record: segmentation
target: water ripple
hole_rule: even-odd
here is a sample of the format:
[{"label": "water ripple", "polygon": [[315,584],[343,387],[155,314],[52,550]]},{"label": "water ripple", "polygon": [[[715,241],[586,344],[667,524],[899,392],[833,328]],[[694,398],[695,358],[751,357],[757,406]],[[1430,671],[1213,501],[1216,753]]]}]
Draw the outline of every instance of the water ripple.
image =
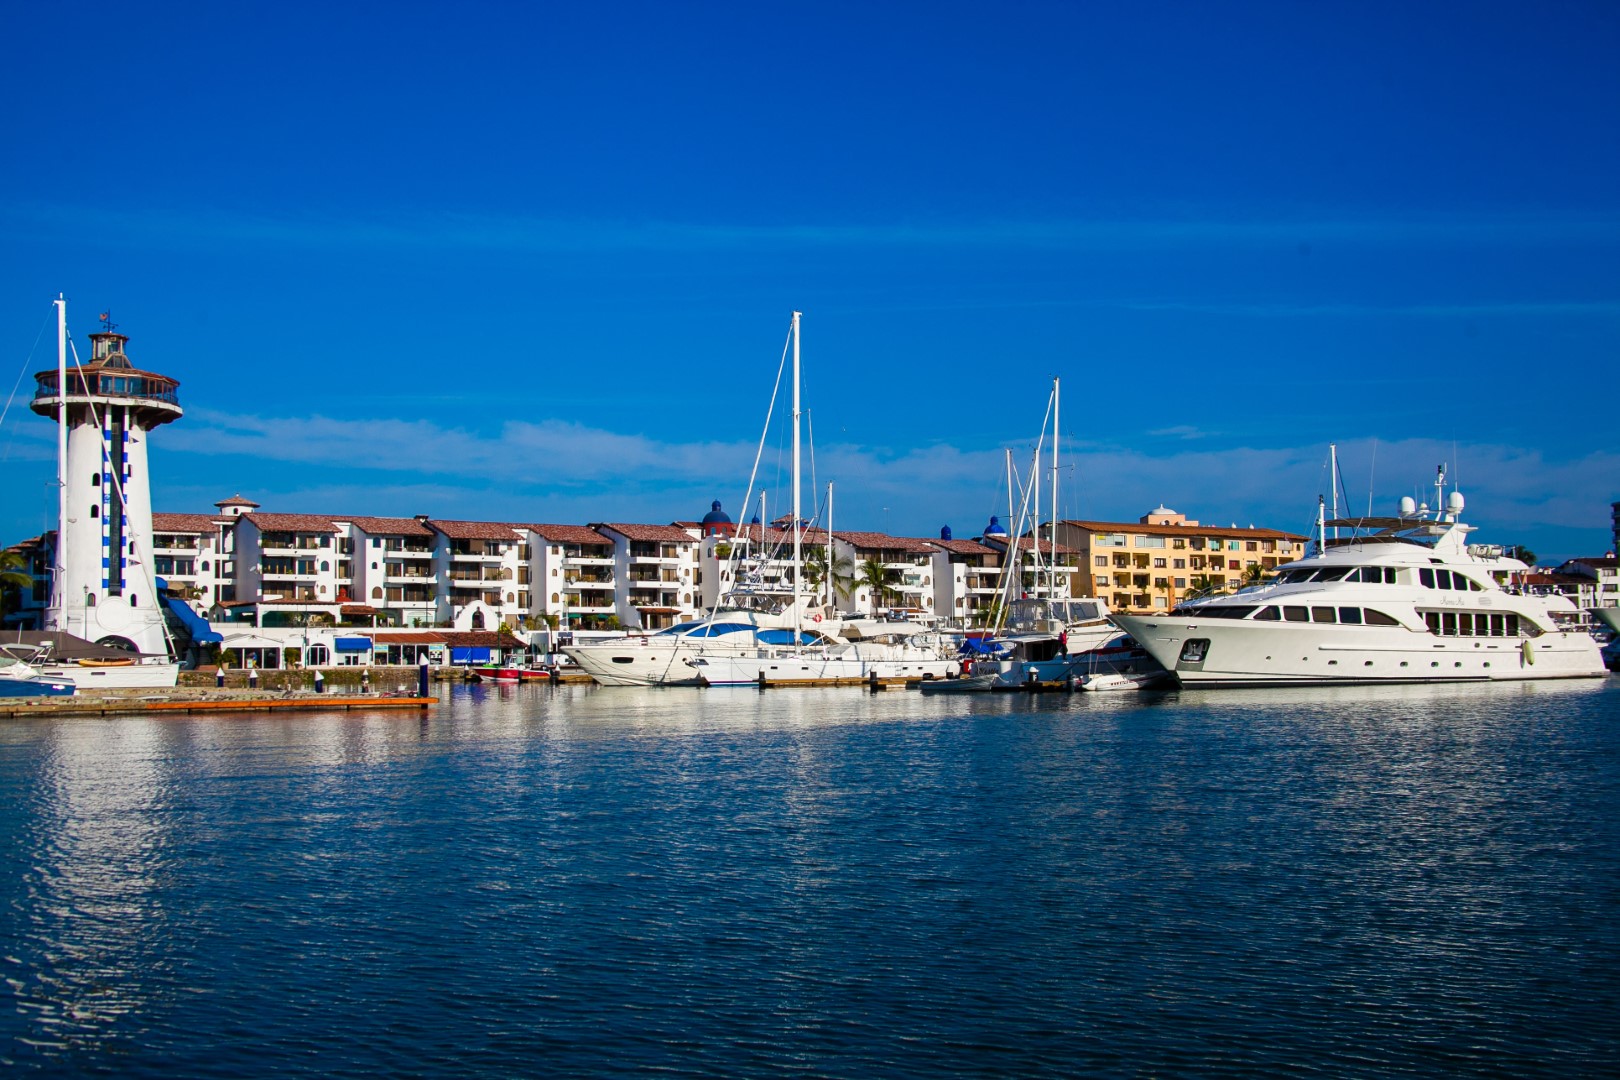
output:
[{"label": "water ripple", "polygon": [[453,688],[435,713],[22,722],[0,729],[0,972],[9,1006],[0,1022],[0,1067],[52,1073],[155,1075],[782,1075],[1559,1075],[1608,1071],[1620,1060],[1620,680],[1563,687],[1500,687],[951,700],[906,693],[602,690],[586,687]]}]

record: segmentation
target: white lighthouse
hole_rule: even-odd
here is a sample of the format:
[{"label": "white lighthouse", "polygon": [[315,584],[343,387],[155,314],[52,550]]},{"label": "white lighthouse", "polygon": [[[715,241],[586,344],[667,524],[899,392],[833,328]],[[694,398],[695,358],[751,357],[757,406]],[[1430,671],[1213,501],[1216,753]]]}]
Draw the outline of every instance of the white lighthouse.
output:
[{"label": "white lighthouse", "polygon": [[59,422],[59,518],[51,600],[45,615],[45,629],[64,631],[89,640],[150,655],[170,653],[151,552],[152,514],[148,472],[148,437],[152,429],[181,417],[176,380],[134,367],[126,354],[127,335],[115,333],[108,316],[102,316],[102,331],[91,334],[91,360],[68,369],[66,361],[65,301],[58,299],[59,353],[57,370],[37,373],[33,411]]}]

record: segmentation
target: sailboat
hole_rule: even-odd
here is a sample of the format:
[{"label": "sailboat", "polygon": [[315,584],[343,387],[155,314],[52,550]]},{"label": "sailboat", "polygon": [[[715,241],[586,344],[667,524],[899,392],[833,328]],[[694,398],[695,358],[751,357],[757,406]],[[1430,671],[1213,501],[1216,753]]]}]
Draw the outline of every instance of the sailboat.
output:
[{"label": "sailboat", "polygon": [[[1028,542],[1034,565],[1034,595],[1023,595],[1003,605],[1005,622],[997,626],[991,638],[976,645],[983,657],[970,663],[971,675],[994,675],[993,689],[1012,689],[1071,682],[1081,677],[1091,651],[1101,648],[1118,635],[1103,599],[1059,596],[1056,542],[1058,507],[1060,381],[1054,377],[1048,405],[1052,437],[1050,460],[1050,513],[1044,562],[1041,541],[1040,467],[1046,435],[1045,420],[1034,454],[1034,465],[1017,527],[1009,538],[1003,575],[1022,573],[1023,520],[1032,521]],[[1003,597],[1011,592],[1018,579],[1008,576],[1003,583]],[[1009,459],[1009,500],[1011,496],[1011,463]]]},{"label": "sailboat", "polygon": [[[792,457],[791,566],[786,591],[738,584],[709,615],[651,634],[563,647],[563,652],[602,685],[714,686],[860,683],[875,679],[882,681],[942,678],[955,674],[960,664],[936,643],[907,640],[846,641],[830,635],[836,613],[804,592],[801,501],[800,312],[794,311],[790,328],[792,364]],[[758,538],[763,546],[765,527],[762,516]]]}]

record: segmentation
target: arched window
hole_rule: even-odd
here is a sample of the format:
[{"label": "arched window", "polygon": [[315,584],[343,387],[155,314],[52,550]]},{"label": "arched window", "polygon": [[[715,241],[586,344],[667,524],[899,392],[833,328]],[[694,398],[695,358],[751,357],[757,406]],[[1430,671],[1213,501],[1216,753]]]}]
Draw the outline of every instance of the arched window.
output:
[{"label": "arched window", "polygon": [[560,602],[560,597],[558,593],[554,592],[551,596],[551,602],[554,604]]},{"label": "arched window", "polygon": [[379,586],[373,588],[371,595],[372,599],[383,600],[383,589]]},{"label": "arched window", "polygon": [[515,594],[509,591],[506,595],[506,603],[513,603],[515,600]]},{"label": "arched window", "polygon": [[200,564],[201,570],[206,571],[210,569],[209,561],[203,560]]},{"label": "arched window", "polygon": [[93,504],[90,511],[90,517],[93,519],[99,518],[99,505]]},{"label": "arched window", "polygon": [[324,644],[311,645],[306,651],[305,665],[311,667],[326,665],[330,663],[330,653]]},{"label": "arched window", "polygon": [[320,570],[323,572],[328,572],[330,569],[330,565],[328,561],[324,560],[320,564]]},{"label": "arched window", "polygon": [[98,472],[92,474],[91,485],[94,487],[99,487],[101,483],[102,475]]},{"label": "arched window", "polygon": [[96,594],[92,593],[87,593],[86,598],[86,606],[95,606],[96,602]]},{"label": "arched window", "polygon": [[485,626],[484,616],[482,610],[474,611],[471,621],[471,627],[475,630],[482,630]]},{"label": "arched window", "polygon": [[132,607],[138,606],[138,595],[134,593],[130,593],[129,602]]}]

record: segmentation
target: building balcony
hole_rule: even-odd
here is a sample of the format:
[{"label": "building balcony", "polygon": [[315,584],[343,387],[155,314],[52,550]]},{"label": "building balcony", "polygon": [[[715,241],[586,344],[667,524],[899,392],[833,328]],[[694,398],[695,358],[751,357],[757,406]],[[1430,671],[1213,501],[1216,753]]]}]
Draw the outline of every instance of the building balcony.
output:
[{"label": "building balcony", "polygon": [[459,552],[451,551],[450,556],[451,563],[498,564],[503,561],[504,556],[497,554],[491,554],[479,552]]},{"label": "building balcony", "polygon": [[383,584],[396,586],[419,585],[436,585],[438,580],[436,575],[428,574],[389,574],[384,577]]}]

